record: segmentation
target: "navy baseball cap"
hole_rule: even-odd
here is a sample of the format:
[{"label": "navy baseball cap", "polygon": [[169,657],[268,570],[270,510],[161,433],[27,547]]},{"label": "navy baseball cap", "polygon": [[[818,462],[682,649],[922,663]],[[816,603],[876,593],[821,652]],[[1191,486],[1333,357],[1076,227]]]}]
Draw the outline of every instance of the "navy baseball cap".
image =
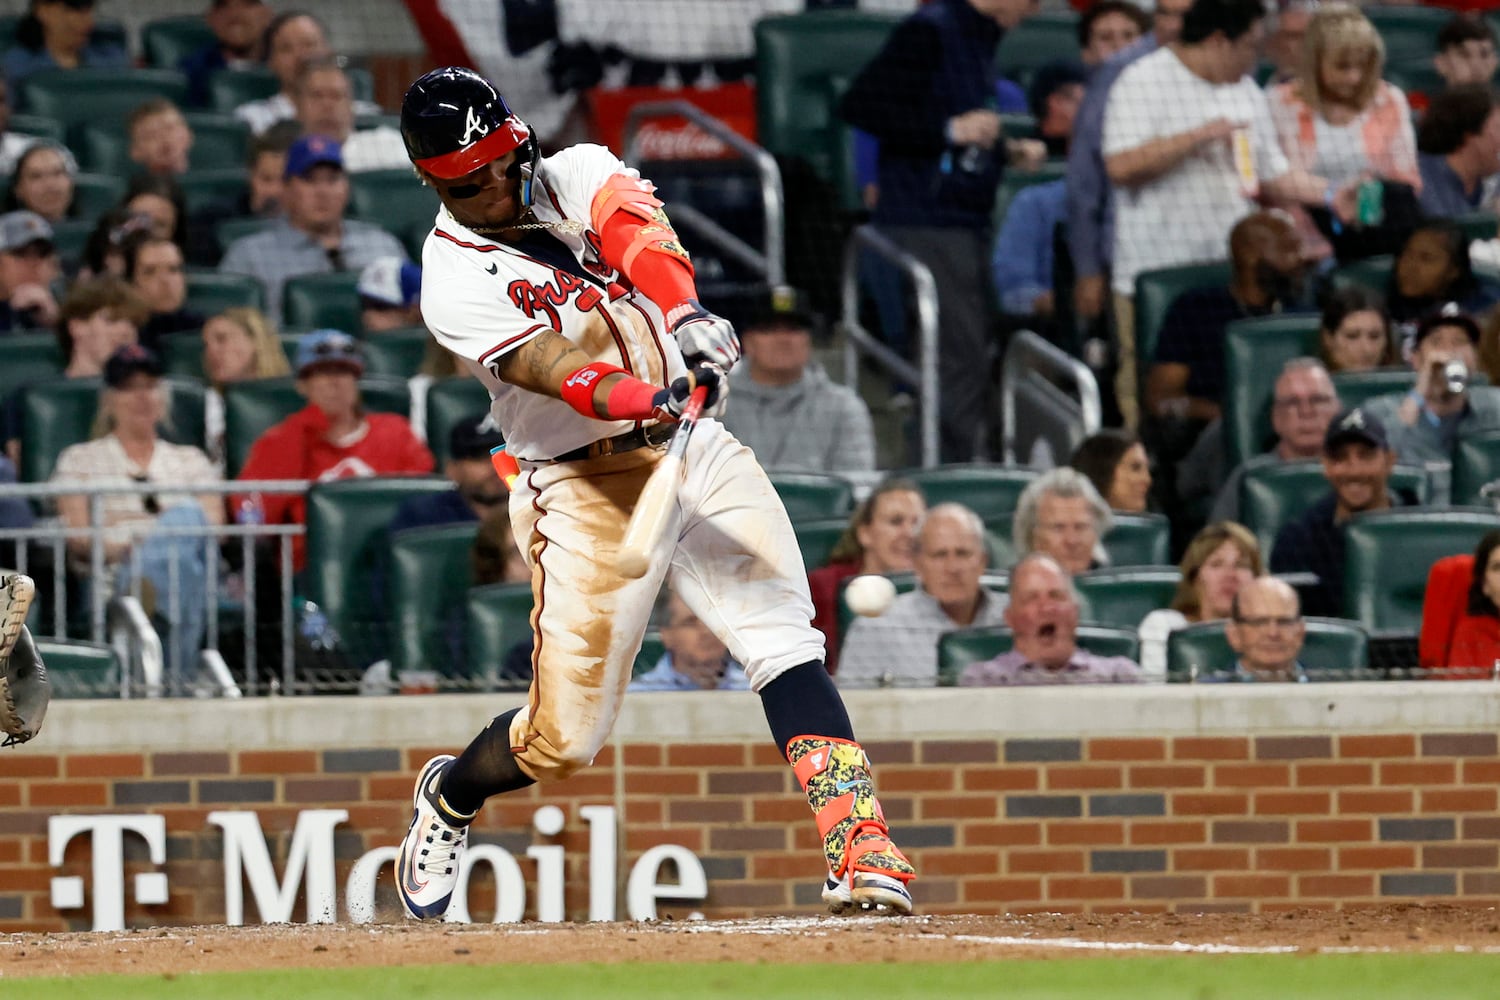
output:
[{"label": "navy baseball cap", "polygon": [[1324,451],[1329,455],[1343,445],[1352,442],[1364,443],[1384,451],[1390,450],[1387,434],[1383,424],[1377,417],[1360,407],[1344,409],[1331,422],[1325,434]]},{"label": "navy baseball cap", "polygon": [[144,346],[133,344],[120,347],[109,356],[103,368],[103,380],[106,386],[117,389],[124,385],[132,376],[143,373],[160,378],[164,373],[163,364],[156,354]]},{"label": "navy baseball cap", "polygon": [[329,137],[318,135],[302,136],[294,141],[288,150],[284,174],[285,178],[303,177],[316,166],[327,164],[343,169],[344,165],[340,143]]},{"label": "navy baseball cap", "polygon": [[298,377],[302,377],[310,370],[319,366],[337,366],[352,370],[357,376],[364,372],[364,361],[357,341],[347,333],[333,329],[322,329],[305,334],[298,342],[295,359],[295,366]]},{"label": "navy baseball cap", "polygon": [[1452,326],[1464,330],[1472,343],[1478,344],[1481,339],[1481,330],[1476,319],[1455,302],[1450,302],[1423,317],[1413,337],[1413,347],[1420,344],[1433,330],[1446,326]]},{"label": "navy baseball cap", "polygon": [[504,445],[505,441],[491,415],[487,412],[466,418],[453,426],[449,435],[449,451],[451,458],[458,460],[489,460],[493,450]]}]

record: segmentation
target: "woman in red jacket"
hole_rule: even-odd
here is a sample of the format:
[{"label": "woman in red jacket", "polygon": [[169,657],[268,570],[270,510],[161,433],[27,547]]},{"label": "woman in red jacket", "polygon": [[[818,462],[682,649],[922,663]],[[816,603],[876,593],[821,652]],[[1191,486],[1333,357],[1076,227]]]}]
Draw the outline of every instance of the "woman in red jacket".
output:
[{"label": "woman in red jacket", "polygon": [[1500,531],[1490,531],[1481,541],[1475,553],[1472,581],[1469,589],[1467,613],[1457,624],[1450,648],[1447,666],[1449,678],[1476,679],[1490,677],[1500,657]]},{"label": "woman in red jacket", "polygon": [[826,665],[830,673],[836,672],[839,646],[839,592],[843,582],[856,575],[910,572],[913,567],[916,528],[926,510],[925,500],[918,486],[909,480],[892,478],[884,481],[857,507],[846,530],[834,548],[828,564],[809,573],[809,584],[815,611],[812,624],[825,634]]}]

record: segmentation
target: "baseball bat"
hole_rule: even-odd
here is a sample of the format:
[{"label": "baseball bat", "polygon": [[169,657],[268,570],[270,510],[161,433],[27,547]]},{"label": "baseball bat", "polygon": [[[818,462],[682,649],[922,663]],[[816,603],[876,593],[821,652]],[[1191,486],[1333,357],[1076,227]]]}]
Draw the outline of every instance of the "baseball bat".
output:
[{"label": "baseball bat", "polygon": [[641,493],[626,529],[616,563],[622,574],[634,580],[644,576],[650,565],[653,554],[661,542],[681,485],[684,458],[690,437],[704,405],[708,390],[707,386],[699,386],[692,391],[668,446],[667,453],[657,464]]}]

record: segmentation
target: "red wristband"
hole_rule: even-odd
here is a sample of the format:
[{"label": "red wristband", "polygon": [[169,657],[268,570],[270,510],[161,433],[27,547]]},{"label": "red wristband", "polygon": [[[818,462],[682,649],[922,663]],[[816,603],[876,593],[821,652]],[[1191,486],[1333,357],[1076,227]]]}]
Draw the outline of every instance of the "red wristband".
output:
[{"label": "red wristband", "polygon": [[595,390],[602,379],[607,375],[617,372],[625,373],[625,369],[605,362],[593,362],[574,371],[565,378],[560,388],[560,398],[574,409],[585,416],[597,419],[602,416],[595,409],[593,399]]},{"label": "red wristband", "polygon": [[[654,398],[660,389],[630,375],[624,368],[604,362],[593,362],[578,369],[564,379],[560,392],[561,399],[580,413],[590,418],[612,420],[641,420],[650,418],[654,412]],[[599,412],[593,402],[596,388],[604,377],[614,373],[622,373],[627,377],[617,381],[606,397],[607,415]]]}]

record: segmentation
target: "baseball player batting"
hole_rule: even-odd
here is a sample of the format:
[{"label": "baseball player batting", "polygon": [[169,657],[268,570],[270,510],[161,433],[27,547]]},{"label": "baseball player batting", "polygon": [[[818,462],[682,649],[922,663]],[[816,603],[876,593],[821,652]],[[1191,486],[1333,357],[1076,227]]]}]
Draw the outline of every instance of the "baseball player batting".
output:
[{"label": "baseball player batting", "polygon": [[[862,748],[822,662],[824,654],[793,529],[772,485],[749,451],[714,421],[729,387],[723,373],[741,356],[733,326],[698,303],[692,265],[650,185],[602,146],[582,144],[542,157],[535,137],[488,80],[466,68],[429,71],[404,96],[400,127],[415,169],[443,203],[423,251],[423,314],[431,331],[488,389],[508,447],[522,468],[508,506],[515,533],[533,571],[534,678],[526,706],[497,716],[458,756],[438,755],[422,766],[415,790],[413,819],[398,856],[398,887],[407,911],[419,918],[442,917],[453,894],[469,826],[487,798],[537,782],[563,779],[594,760],[618,713],[657,593],[665,578],[744,666],[776,740],[808,797],[824,846],[828,873],[822,894],[833,913],[867,909],[909,914],[915,870],[890,839]],[[618,572],[617,555],[634,506],[695,386],[707,388],[702,417],[683,456],[685,472],[661,545],[639,579]]]}]

